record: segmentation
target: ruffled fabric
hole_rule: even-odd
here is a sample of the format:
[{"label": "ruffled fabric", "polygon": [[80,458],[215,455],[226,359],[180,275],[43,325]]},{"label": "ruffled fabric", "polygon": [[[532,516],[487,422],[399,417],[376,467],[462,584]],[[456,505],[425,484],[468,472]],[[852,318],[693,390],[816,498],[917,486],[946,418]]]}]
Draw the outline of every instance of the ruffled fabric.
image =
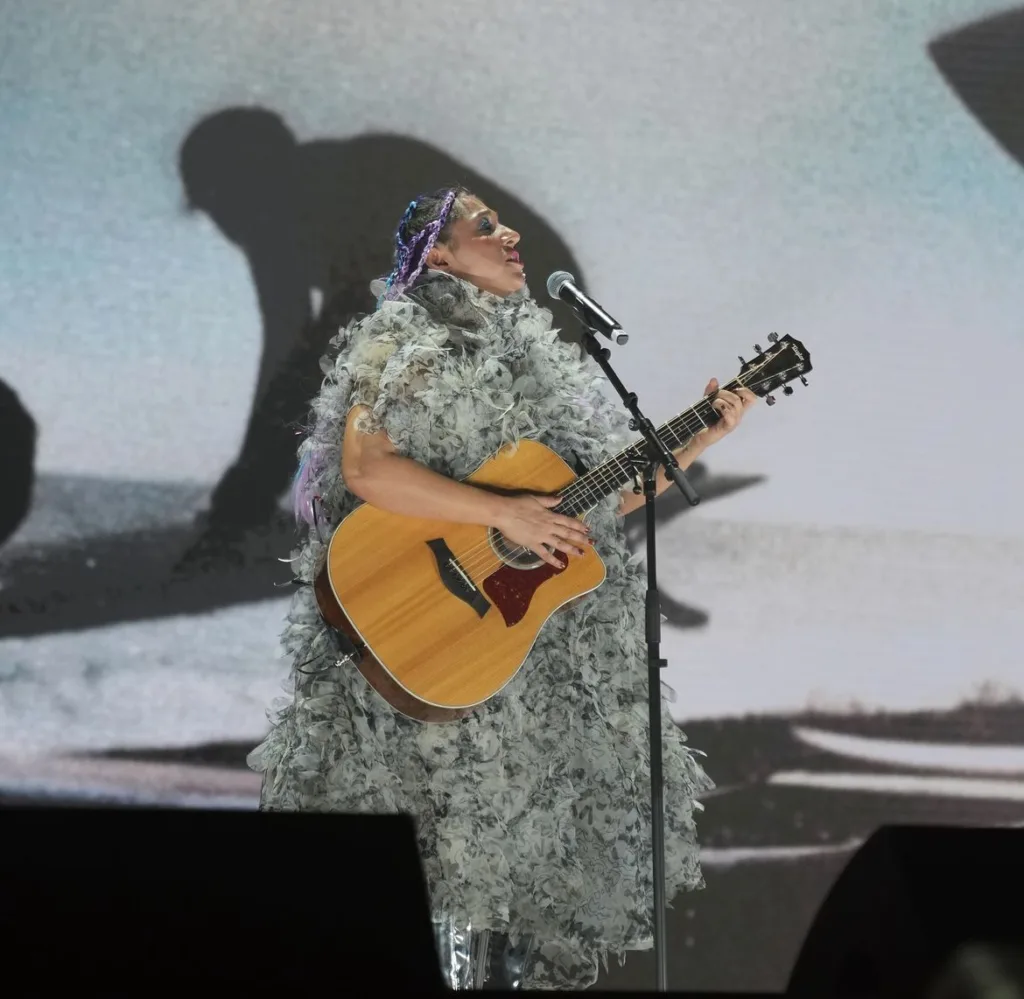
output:
[{"label": "ruffled fabric", "polygon": [[[592,534],[608,571],[600,589],[560,611],[547,623],[522,669],[501,693],[459,723],[423,725],[395,713],[352,668],[332,666],[327,637],[308,586],[294,596],[282,642],[296,666],[293,695],[276,708],[270,735],[250,756],[250,766],[263,773],[262,809],[411,813],[415,817],[433,907],[463,923],[519,936],[532,932],[539,942],[525,985],[530,988],[579,988],[592,984],[608,955],[651,946],[652,877],[643,567],[629,553],[614,497],[593,513]],[[430,272],[414,289],[338,333],[313,410],[314,426],[299,455],[314,459],[322,525],[309,531],[293,562],[301,579],[310,582],[321,564],[330,528],[360,502],[345,489],[340,472],[341,437],[346,414],[357,402],[369,407],[366,430],[385,430],[400,452],[455,478],[464,478],[505,443],[528,437],[546,444],[572,465],[596,466],[626,444],[626,418],[603,392],[601,370],[551,330],[551,315],[524,291],[504,300],[447,275]],[[664,709],[667,895],[702,885],[694,827],[697,796],[713,786]]]}]

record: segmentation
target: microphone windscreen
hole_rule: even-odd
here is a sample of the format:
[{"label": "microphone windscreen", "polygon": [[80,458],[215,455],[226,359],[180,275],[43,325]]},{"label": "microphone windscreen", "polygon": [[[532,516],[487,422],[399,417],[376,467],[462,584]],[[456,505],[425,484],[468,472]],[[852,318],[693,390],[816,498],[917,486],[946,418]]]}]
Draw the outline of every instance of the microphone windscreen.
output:
[{"label": "microphone windscreen", "polygon": [[558,299],[560,290],[567,283],[575,284],[575,279],[573,275],[565,271],[556,271],[549,276],[546,283],[547,290],[550,296],[554,299]]}]

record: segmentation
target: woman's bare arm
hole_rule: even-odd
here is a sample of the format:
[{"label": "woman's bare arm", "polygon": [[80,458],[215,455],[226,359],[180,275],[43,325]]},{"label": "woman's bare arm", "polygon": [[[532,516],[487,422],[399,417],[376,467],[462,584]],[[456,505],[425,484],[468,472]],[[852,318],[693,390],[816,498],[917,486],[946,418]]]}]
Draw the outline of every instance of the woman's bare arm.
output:
[{"label": "woman's bare arm", "polygon": [[356,427],[360,415],[369,412],[365,406],[356,406],[348,413],[342,451],[342,475],[348,489],[362,500],[388,512],[428,519],[491,526],[499,519],[500,496],[441,475],[416,461],[397,454],[394,445],[383,431],[367,434]]},{"label": "woman's bare arm", "polygon": [[342,451],[342,475],[349,490],[369,504],[392,513],[425,519],[496,527],[512,542],[530,549],[555,567],[562,568],[553,554],[555,550],[571,555],[582,555],[590,530],[578,520],[555,512],[559,498],[526,494],[511,496],[495,494],[444,476],[413,460],[398,454],[385,432],[365,433],[357,428],[358,417],[368,411],[365,406],[356,406],[348,413]]}]

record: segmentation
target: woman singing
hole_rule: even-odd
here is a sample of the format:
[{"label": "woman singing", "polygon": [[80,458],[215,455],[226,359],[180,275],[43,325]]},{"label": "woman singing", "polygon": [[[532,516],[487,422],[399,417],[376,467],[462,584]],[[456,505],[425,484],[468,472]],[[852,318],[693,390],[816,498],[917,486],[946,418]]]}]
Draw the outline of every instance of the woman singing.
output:
[{"label": "woman singing", "polygon": [[[375,286],[377,310],[340,331],[322,365],[327,377],[313,404],[312,430],[300,447],[295,509],[311,526],[294,562],[298,578],[311,584],[323,562],[327,537],[318,525],[336,525],[362,501],[399,515],[491,526],[556,566],[555,550],[573,558],[594,543],[608,569],[605,584],[551,616],[517,676],[497,695],[459,721],[425,725],[395,712],[352,665],[336,666],[311,585],[296,592],[283,640],[294,665],[295,693],[249,764],[264,774],[261,809],[411,813],[415,818],[449,986],[465,989],[486,974],[489,988],[582,988],[596,981],[601,959],[652,946],[648,722],[643,569],[630,560],[621,517],[644,501],[630,490],[595,508],[584,522],[556,513],[557,497],[498,496],[460,481],[507,443],[530,437],[550,447],[571,465],[597,466],[632,440],[625,415],[602,392],[603,376],[591,359],[556,337],[550,315],[529,297],[516,233],[467,190],[454,187],[412,201],[397,228],[395,269]],[[697,795],[713,786],[665,710],[666,896],[702,885],[694,827]],[[719,421],[675,454],[682,468],[737,425],[755,395],[723,391],[711,380]]]}]

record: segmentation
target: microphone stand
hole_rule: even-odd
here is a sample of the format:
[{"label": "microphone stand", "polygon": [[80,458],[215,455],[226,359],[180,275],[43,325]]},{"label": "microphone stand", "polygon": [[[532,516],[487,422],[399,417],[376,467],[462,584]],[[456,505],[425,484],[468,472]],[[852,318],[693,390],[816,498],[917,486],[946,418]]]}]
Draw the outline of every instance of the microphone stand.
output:
[{"label": "microphone stand", "polygon": [[[670,448],[660,439],[654,426],[640,410],[636,393],[627,390],[609,363],[610,351],[597,343],[595,334],[604,332],[591,326],[582,315],[576,313],[584,328],[582,342],[587,352],[594,358],[618,393],[631,415],[630,428],[641,432],[646,442],[646,461],[643,470],[643,491],[645,496],[647,593],[646,598],[646,630],[648,678],[652,844],[654,899],[653,921],[656,968],[656,991],[667,992],[665,849],[661,679],[660,670],[668,664],[660,655],[661,629],[660,597],[657,587],[655,499],[657,494],[657,475],[660,467],[664,467],[667,475],[680,490],[691,507],[699,504],[699,497],[687,480]],[[626,338],[620,331],[615,342],[624,343]]]}]

